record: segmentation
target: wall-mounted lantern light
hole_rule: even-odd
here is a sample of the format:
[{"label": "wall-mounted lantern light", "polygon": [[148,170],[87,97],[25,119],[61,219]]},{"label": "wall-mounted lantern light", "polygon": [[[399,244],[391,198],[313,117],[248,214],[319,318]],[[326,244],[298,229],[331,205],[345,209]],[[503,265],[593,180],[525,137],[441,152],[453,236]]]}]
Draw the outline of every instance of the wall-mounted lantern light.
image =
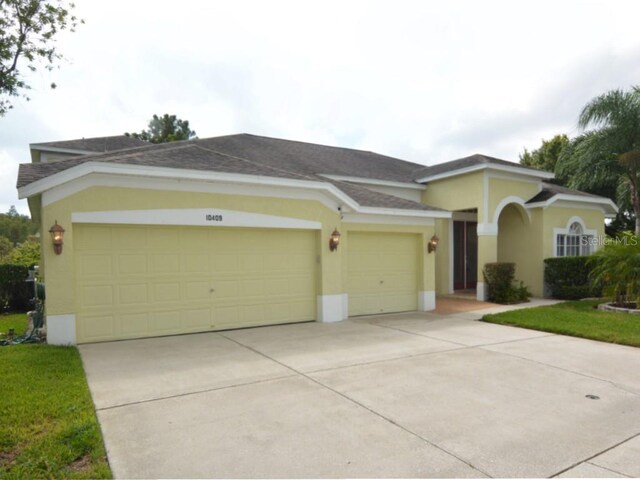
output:
[{"label": "wall-mounted lantern light", "polygon": [[337,228],[334,230],[330,236],[329,245],[330,251],[334,251],[337,250],[340,240],[341,235]]},{"label": "wall-mounted lantern light", "polygon": [[58,224],[56,220],[54,225],[48,230],[51,235],[55,254],[59,255],[62,251],[64,234],[65,231],[63,227]]},{"label": "wall-mounted lantern light", "polygon": [[434,234],[429,241],[427,246],[428,252],[429,253],[435,252],[437,249],[439,238]]}]

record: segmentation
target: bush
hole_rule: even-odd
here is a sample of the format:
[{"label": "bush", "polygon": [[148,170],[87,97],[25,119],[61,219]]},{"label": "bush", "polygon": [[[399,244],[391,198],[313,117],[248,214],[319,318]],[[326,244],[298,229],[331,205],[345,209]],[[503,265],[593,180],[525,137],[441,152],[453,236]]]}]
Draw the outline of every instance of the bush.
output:
[{"label": "bush", "polygon": [[34,295],[32,283],[27,283],[26,280],[28,276],[28,267],[22,265],[0,264],[0,309],[2,312],[13,311],[19,311],[23,312],[31,308],[31,300]]},{"label": "bush", "polygon": [[526,286],[521,282],[517,285],[514,284],[515,270],[515,263],[509,263],[497,262],[485,264],[483,271],[484,278],[488,287],[488,300],[495,303],[506,304],[520,303],[528,300],[531,294]]},{"label": "bush", "polygon": [[590,278],[590,274],[594,267],[594,257],[580,256],[582,257],[566,257],[548,258],[544,260],[545,267],[544,272],[544,281],[553,298],[570,300],[574,300],[591,297],[600,297],[602,293],[602,288],[600,283],[593,283]]},{"label": "bush", "polygon": [[640,238],[629,231],[623,234],[605,244],[604,248],[594,254],[590,263],[592,267],[589,277],[594,284],[602,285],[604,294],[613,298],[616,304],[621,305],[640,302]]}]

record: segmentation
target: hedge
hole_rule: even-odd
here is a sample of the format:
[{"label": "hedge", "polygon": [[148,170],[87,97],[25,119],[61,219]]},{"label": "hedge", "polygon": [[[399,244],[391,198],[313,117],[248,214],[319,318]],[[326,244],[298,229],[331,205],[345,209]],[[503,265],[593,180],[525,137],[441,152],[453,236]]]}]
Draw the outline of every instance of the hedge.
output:
[{"label": "hedge", "polygon": [[499,262],[485,264],[483,271],[484,278],[488,287],[487,297],[488,301],[501,304],[510,304],[528,301],[530,294],[527,288],[521,281],[519,285],[514,285],[515,267],[515,263]]},{"label": "hedge", "polygon": [[34,296],[33,283],[25,281],[29,274],[28,267],[22,265],[4,264],[0,264],[0,311],[4,312],[13,311],[18,311],[23,312],[28,310],[33,307],[31,301]]},{"label": "hedge", "polygon": [[602,286],[593,285],[589,278],[589,274],[595,265],[593,262],[597,261],[594,257],[582,256],[575,257],[564,257],[548,258],[544,260],[544,281],[550,293],[553,298],[571,300],[593,297],[600,297],[602,294]]}]

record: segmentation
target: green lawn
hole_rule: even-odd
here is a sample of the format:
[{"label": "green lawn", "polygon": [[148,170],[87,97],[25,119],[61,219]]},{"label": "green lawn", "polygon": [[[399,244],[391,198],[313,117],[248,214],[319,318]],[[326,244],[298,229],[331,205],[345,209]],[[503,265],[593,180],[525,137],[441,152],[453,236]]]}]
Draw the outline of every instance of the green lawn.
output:
[{"label": "green lawn", "polygon": [[[0,347],[0,391],[0,478],[111,478],[111,472],[107,462],[101,433],[96,417],[78,350],[73,347],[60,347],[31,344]],[[2,316],[3,327],[7,318]]]},{"label": "green lawn", "polygon": [[10,328],[14,328],[16,335],[20,335],[24,334],[27,328],[28,323],[27,318],[25,314],[17,314],[8,314],[4,315],[0,314],[0,338],[4,338],[4,337]]},{"label": "green lawn", "polygon": [[594,308],[600,301],[571,301],[549,306],[522,309],[496,314],[485,315],[482,320],[492,323],[517,326],[537,330],[625,345],[640,347],[640,316],[621,313],[602,312]]}]

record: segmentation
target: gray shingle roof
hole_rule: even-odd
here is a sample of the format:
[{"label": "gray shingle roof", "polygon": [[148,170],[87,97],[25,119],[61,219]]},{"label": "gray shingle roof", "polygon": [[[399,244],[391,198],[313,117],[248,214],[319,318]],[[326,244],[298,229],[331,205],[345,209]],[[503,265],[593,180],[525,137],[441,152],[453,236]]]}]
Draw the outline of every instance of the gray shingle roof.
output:
[{"label": "gray shingle roof", "polygon": [[480,154],[476,154],[469,156],[431,166],[421,168],[413,172],[412,179],[417,180],[427,177],[455,171],[479,165],[496,165],[512,167],[530,171],[535,174],[542,173],[547,173],[535,168],[526,166],[516,163]]},{"label": "gray shingle roof", "polygon": [[80,151],[101,153],[148,145],[148,142],[124,135],[99,137],[88,138],[84,138],[72,140],[38,143],[31,144],[31,148],[39,148],[46,149],[46,147],[52,147],[62,149],[76,150]]},{"label": "gray shingle roof", "polygon": [[[91,162],[148,166],[241,174],[331,183],[362,206],[416,210],[443,210],[438,208],[371,190],[362,185],[349,182],[332,180],[319,175],[325,174],[356,177],[409,183],[416,179],[482,164],[493,164],[520,167],[537,173],[540,171],[502,160],[478,154],[426,168],[414,163],[366,151],[320,145],[245,134],[234,135],[161,144],[150,144],[125,136],[105,137],[38,144],[33,145],[84,150],[93,149],[96,153],[48,163],[26,164],[20,165],[17,184],[18,188],[84,163]],[[597,197],[589,194],[545,183],[543,190],[528,202],[543,201],[559,193]],[[123,149],[115,150],[118,145]]]},{"label": "gray shingle roof", "polygon": [[545,201],[559,194],[565,194],[588,197],[595,198],[603,198],[603,197],[596,195],[572,189],[558,185],[544,182],[542,184],[542,190],[532,198],[525,203],[530,204]]},{"label": "gray shingle roof", "polygon": [[239,134],[196,140],[200,144],[217,151],[237,156],[263,164],[307,174],[327,174],[360,177],[389,181],[412,182],[412,173],[422,165],[368,151],[337,147],[245,134]]},{"label": "gray shingle roof", "polygon": [[[173,168],[230,173],[330,183],[334,185],[362,206],[416,210],[442,210],[398,197],[373,191],[356,184],[331,180],[313,173],[313,169],[308,166],[292,171],[281,166],[275,161],[260,162],[266,157],[261,158],[257,155],[252,155],[257,161],[241,157],[242,150],[232,155],[211,149],[212,143],[199,140],[188,141],[151,145],[114,152],[77,157],[49,163],[27,164],[20,165],[17,187],[20,188],[36,181],[84,163],[92,162]],[[273,151],[265,152],[266,156],[277,155]],[[338,151],[343,150],[333,147],[325,147]],[[291,158],[288,165],[294,166]]]},{"label": "gray shingle roof", "polygon": [[361,185],[350,182],[345,182],[325,179],[324,180],[333,184],[362,206],[401,209],[432,211],[447,211],[440,208],[427,205],[391,195],[371,190]]}]

